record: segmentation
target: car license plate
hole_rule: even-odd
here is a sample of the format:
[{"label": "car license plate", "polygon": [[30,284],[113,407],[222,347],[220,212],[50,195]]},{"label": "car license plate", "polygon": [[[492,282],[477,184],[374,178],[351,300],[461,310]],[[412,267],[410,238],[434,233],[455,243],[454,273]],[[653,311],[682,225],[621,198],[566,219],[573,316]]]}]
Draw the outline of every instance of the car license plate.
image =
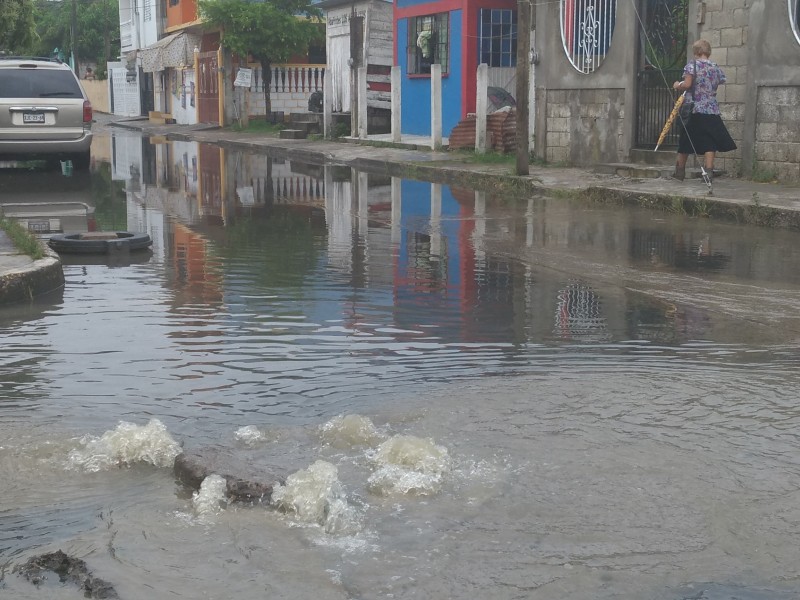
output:
[{"label": "car license plate", "polygon": [[28,230],[33,233],[46,233],[50,231],[51,224],[49,220],[41,220],[37,221],[28,221]]},{"label": "car license plate", "polygon": [[45,117],[44,113],[23,113],[23,123],[45,123]]}]

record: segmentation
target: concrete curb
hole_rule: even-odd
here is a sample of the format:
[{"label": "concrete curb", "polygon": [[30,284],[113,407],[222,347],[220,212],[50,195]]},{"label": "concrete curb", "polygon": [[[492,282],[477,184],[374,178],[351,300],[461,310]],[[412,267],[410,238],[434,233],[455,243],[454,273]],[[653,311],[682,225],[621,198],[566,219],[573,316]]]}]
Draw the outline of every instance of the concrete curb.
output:
[{"label": "concrete curb", "polygon": [[30,302],[37,297],[51,293],[64,287],[65,281],[61,260],[57,254],[41,242],[45,255],[42,259],[31,260],[30,264],[23,267],[6,270],[0,277],[0,305]]}]

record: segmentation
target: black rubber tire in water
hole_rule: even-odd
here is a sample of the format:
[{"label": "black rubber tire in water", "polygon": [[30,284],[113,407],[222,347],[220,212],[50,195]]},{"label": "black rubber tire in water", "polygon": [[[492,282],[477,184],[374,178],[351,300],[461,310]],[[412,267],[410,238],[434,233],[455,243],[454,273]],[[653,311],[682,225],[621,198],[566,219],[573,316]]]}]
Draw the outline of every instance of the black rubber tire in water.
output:
[{"label": "black rubber tire in water", "polygon": [[81,239],[82,234],[78,233],[72,234],[57,234],[50,237],[48,244],[55,251],[61,253],[104,254],[116,251],[135,251],[149,248],[152,244],[151,237],[147,233],[116,232],[117,239]]}]

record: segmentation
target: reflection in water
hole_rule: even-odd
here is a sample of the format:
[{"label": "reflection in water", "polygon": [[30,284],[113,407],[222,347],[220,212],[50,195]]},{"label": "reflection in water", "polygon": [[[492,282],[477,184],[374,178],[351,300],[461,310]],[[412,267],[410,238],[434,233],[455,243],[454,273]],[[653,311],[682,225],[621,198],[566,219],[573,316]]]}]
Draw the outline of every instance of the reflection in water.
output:
[{"label": "reflection in water", "polygon": [[[118,223],[121,209],[128,229],[146,231],[155,240],[151,257],[132,264],[67,264],[64,295],[31,313],[3,308],[0,324],[4,352],[0,367],[0,524],[0,592],[25,597],[26,583],[8,575],[10,567],[41,548],[58,548],[86,558],[96,575],[110,579],[123,597],[138,597],[145,579],[164,596],[253,597],[268,589],[276,597],[355,598],[569,598],[573,600],[679,597],[685,589],[735,590],[749,600],[763,587],[782,600],[794,581],[784,576],[797,561],[795,431],[800,422],[795,400],[799,296],[796,235],[562,200],[532,198],[517,203],[468,190],[224,150],[212,146],[117,136],[110,173],[126,201],[99,203],[97,223]],[[272,506],[227,506],[216,473],[196,493],[177,487],[167,464],[177,451],[206,445],[223,446],[251,472],[273,474],[284,482]]]}]

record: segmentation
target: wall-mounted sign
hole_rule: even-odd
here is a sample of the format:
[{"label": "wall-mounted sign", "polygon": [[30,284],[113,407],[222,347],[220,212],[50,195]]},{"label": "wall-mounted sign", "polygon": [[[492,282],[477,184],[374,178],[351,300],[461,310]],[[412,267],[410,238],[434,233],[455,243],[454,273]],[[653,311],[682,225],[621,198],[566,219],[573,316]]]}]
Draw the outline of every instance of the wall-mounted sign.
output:
[{"label": "wall-mounted sign", "polygon": [[236,78],[234,82],[234,86],[247,88],[251,87],[252,75],[252,69],[248,68],[239,68],[237,74]]}]

